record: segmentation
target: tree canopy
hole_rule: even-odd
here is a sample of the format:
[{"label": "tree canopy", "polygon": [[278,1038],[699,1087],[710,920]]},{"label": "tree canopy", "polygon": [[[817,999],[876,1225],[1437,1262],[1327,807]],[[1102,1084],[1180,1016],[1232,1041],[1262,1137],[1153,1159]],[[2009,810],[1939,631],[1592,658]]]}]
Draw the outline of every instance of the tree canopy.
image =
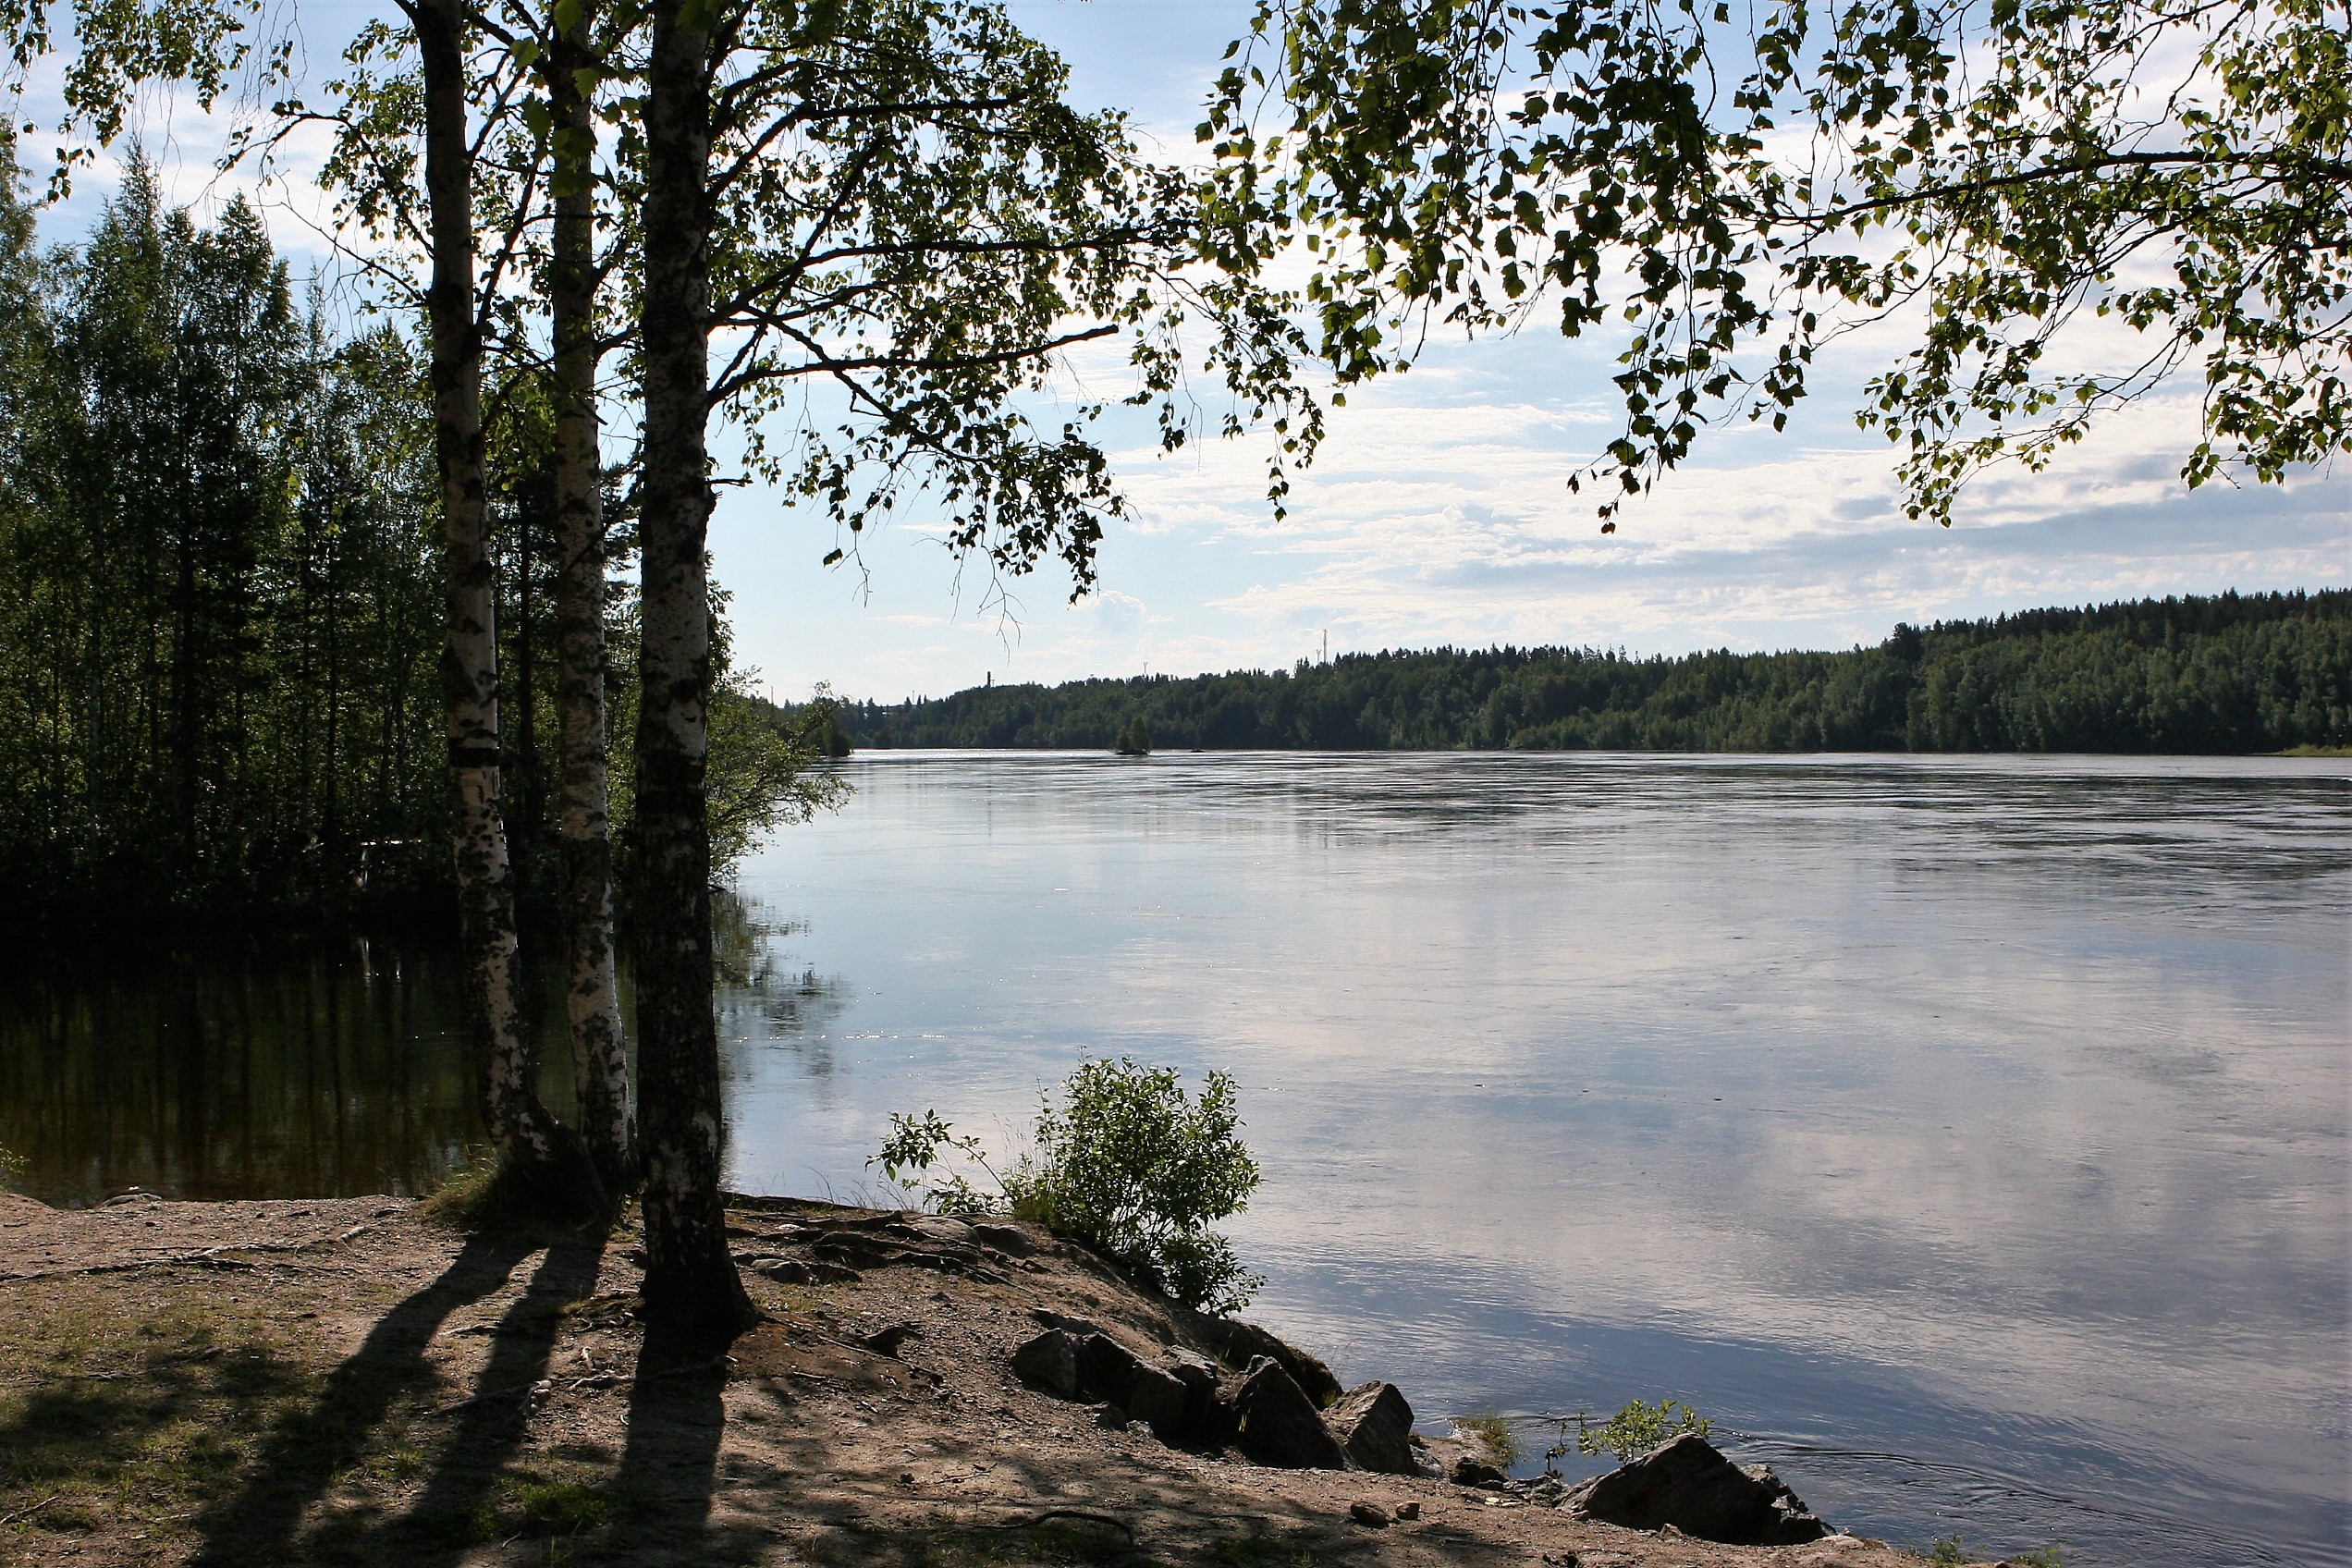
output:
[{"label": "tree canopy", "polygon": [[1689,455],[1706,424],[1745,415],[1781,424],[1809,386],[1818,349],[1858,325],[1894,317],[1914,336],[1893,366],[1871,378],[1856,418],[1900,447],[1906,508],[1947,524],[1961,484],[1998,460],[2039,468],[2108,414],[2182,373],[2202,381],[2202,431],[2180,467],[2192,487],[2231,471],[2270,483],[2352,449],[2346,377],[2352,347],[2352,28],[2319,0],[1726,0],[1543,5],[1516,0],[1263,0],[1200,131],[1220,156],[1236,213],[1287,227],[1312,251],[1319,343],[1346,382],[1405,365],[1431,326],[1490,332],[1552,312],[1568,336],[1622,329],[1623,432],[1571,484],[1599,481],[1602,519]]}]

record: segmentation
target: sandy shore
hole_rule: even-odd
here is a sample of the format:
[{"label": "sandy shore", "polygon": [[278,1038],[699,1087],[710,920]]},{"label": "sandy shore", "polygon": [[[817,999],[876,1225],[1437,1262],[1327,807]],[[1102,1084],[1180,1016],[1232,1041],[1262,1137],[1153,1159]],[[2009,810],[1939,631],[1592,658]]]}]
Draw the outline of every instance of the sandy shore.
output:
[{"label": "sandy shore", "polygon": [[[818,1284],[748,1277],[767,1321],[717,1359],[650,1345],[633,1315],[632,1231],[459,1235],[396,1199],[180,1205],[139,1197],[70,1213],[0,1194],[0,1561],[29,1563],[481,1564],[1099,1564],[1280,1568],[1329,1564],[1540,1564],[1550,1568],[1891,1568],[1922,1560],[1882,1544],[1839,1537],[1797,1548],[1738,1548],[1623,1530],[1438,1479],[1255,1467],[1235,1457],[1183,1452],[1016,1381],[1007,1357],[1047,1312],[1084,1317],[1147,1353],[1181,1335],[1166,1311],[1081,1250],[1037,1237],[1034,1253],[962,1269],[886,1261]],[[844,1218],[844,1210],[767,1204],[733,1212],[741,1256],[790,1256],[798,1220]],[[1350,1516],[1369,1502],[1394,1522],[1374,1526]],[[1410,1396],[1411,1368],[1390,1372]]]}]

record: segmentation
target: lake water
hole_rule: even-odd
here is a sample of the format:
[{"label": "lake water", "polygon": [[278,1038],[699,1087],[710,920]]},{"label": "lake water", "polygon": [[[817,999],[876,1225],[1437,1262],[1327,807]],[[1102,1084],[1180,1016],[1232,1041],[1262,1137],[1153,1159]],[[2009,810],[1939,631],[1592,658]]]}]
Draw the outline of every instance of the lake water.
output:
[{"label": "lake water", "polygon": [[[849,1197],[881,1190],[865,1164],[890,1111],[931,1109],[1009,1151],[1046,1087],[1093,1054],[1233,1072],[1266,1183],[1232,1233],[1267,1284],[1252,1315],[1327,1354],[1344,1378],[1394,1378],[1424,1415],[1608,1413],[1634,1396],[1693,1403],[1742,1458],[1766,1458],[1833,1522],[1911,1544],[1958,1532],[1986,1556],[2064,1539],[2069,1564],[2316,1564],[2352,1562],[2352,766],[2282,760],[1208,754],[1148,758],[886,752],[851,764],[859,794],[841,815],[784,834],[743,869],[722,1009],[737,1187]],[[34,1191],[76,1202],[135,1182],[197,1195],[382,1190],[427,1182],[472,1135],[452,972],[441,962],[381,953],[16,986],[0,1023],[0,1142],[31,1157]]]}]

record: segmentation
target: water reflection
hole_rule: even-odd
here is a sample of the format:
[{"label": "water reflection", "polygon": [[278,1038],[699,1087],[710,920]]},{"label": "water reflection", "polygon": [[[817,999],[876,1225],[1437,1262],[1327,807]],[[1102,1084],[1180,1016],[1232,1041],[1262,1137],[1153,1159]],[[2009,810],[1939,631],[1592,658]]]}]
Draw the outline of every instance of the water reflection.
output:
[{"label": "water reflection", "polygon": [[406,954],[363,944],[330,954],[234,962],[165,961],[134,973],[61,970],[13,976],[0,990],[0,1143],[27,1162],[26,1187],[51,1203],[84,1204],[133,1186],[191,1198],[410,1193],[431,1187],[478,1135],[455,968],[436,955]]}]

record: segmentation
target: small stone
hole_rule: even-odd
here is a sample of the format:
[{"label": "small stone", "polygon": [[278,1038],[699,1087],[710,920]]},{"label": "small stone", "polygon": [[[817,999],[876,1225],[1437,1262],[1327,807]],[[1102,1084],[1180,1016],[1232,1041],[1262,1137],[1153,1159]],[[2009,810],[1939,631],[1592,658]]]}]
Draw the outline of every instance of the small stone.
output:
[{"label": "small stone", "polygon": [[1352,1520],[1360,1525],[1372,1528],[1386,1528],[1390,1523],[1390,1514],[1383,1509],[1371,1501],[1358,1501],[1350,1505],[1349,1515]]},{"label": "small stone", "polygon": [[896,1358],[900,1347],[907,1339],[919,1331],[919,1326],[913,1323],[900,1323],[888,1326],[873,1333],[864,1336],[861,1341],[864,1348],[877,1354]]},{"label": "small stone", "polygon": [[1449,1472],[1449,1479],[1457,1485],[1486,1489],[1499,1489],[1508,1485],[1508,1478],[1504,1472],[1490,1464],[1464,1454],[1455,1459]]},{"label": "small stone", "polygon": [[1395,1517],[1400,1520],[1412,1521],[1421,1518],[1422,1505],[1418,1500],[1411,1500],[1399,1504],[1395,1511]]},{"label": "small stone", "polygon": [[1115,1405],[1106,1404],[1099,1407],[1095,1414],[1096,1424],[1102,1429],[1117,1431],[1128,1429],[1130,1419],[1127,1414]]}]

